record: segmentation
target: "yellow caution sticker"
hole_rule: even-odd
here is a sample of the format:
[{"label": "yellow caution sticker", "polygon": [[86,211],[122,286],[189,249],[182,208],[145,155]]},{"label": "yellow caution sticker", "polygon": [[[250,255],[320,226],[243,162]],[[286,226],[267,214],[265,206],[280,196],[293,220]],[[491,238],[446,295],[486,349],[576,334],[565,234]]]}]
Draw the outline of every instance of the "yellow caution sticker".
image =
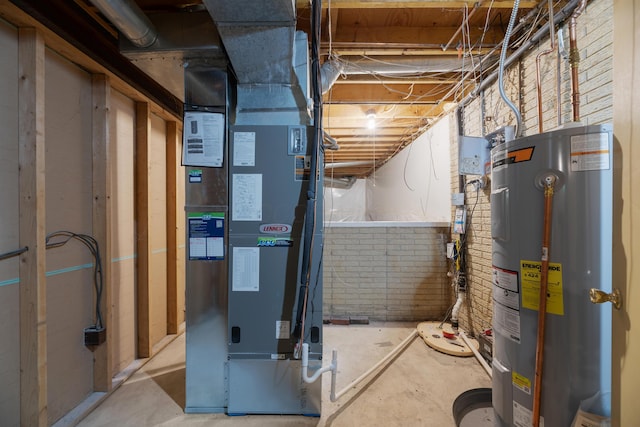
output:
[{"label": "yellow caution sticker", "polygon": [[531,381],[526,377],[517,373],[518,372],[512,371],[512,380],[513,386],[519,389],[528,394],[531,394]]},{"label": "yellow caution sticker", "polygon": [[[536,311],[539,309],[541,272],[541,262],[537,261],[533,261],[521,260],[522,307]],[[547,293],[546,312],[551,314],[564,315],[562,276],[562,266],[558,263],[549,263]]]}]

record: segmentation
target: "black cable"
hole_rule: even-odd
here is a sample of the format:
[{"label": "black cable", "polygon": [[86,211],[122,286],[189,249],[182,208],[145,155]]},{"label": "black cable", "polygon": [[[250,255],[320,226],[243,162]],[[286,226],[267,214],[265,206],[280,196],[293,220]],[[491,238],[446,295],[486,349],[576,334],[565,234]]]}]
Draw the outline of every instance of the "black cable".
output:
[{"label": "black cable", "polygon": [[322,0],[313,0],[311,11],[312,15],[311,24],[311,82],[314,105],[314,133],[313,137],[310,167],[309,186],[307,192],[307,203],[305,217],[303,254],[302,258],[296,322],[293,334],[295,338],[303,339],[305,334],[304,330],[304,323],[308,298],[311,265],[313,261],[313,249],[316,221],[316,212],[319,148],[322,144],[323,137],[322,120],[322,102],[319,49],[320,45]]},{"label": "black cable", "polygon": [[[64,230],[60,230],[47,235],[45,241],[46,245],[46,249],[58,248],[63,246],[71,240],[74,239],[80,242],[86,246],[94,257],[94,286],[96,294],[95,317],[95,326],[98,330],[103,328],[103,322],[101,310],[101,301],[103,289],[103,276],[102,263],[98,243],[95,238],[89,235],[79,234]],[[51,238],[62,237],[65,239],[59,241],[50,243]]]}]

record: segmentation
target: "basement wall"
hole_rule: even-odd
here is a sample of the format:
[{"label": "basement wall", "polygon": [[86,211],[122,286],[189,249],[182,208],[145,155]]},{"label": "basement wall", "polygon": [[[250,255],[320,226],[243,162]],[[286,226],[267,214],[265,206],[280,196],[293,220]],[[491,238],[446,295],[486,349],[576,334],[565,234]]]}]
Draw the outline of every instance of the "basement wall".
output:
[{"label": "basement wall", "polygon": [[353,223],[335,223],[325,226],[323,269],[324,316],[330,318],[348,318],[354,316],[367,316],[370,320],[393,321],[422,321],[442,318],[447,308],[450,297],[446,277],[448,267],[445,252],[449,232],[448,223],[373,222]]},{"label": "basement wall", "polygon": [[[176,333],[184,319],[184,179],[179,156],[168,165],[168,146],[175,152],[181,152],[181,123],[133,89],[63,42],[44,31],[40,34],[44,43],[44,133],[44,212],[46,233],[62,230],[90,235],[96,232],[96,222],[107,220],[107,243],[100,247],[105,280],[103,295],[103,319],[107,328],[107,341],[93,351],[84,345],[84,328],[95,325],[94,259],[89,250],[77,240],[71,240],[63,246],[46,250],[38,260],[46,269],[45,335],[39,336],[34,333],[19,335],[21,321],[30,328],[29,317],[19,311],[21,282],[18,257],[0,261],[0,425],[8,427],[30,424],[21,418],[21,410],[35,420],[41,415],[50,426],[61,420],[69,422],[100,394],[122,380],[124,372],[141,358],[140,336],[145,334],[152,356],[172,332]],[[19,249],[21,216],[27,221],[36,212],[20,212],[19,152],[20,148],[18,94],[19,83],[18,30],[9,23],[0,19],[0,190],[0,254]],[[137,295],[140,254],[136,215],[136,192],[140,189],[134,172],[141,167],[149,178],[146,191],[149,213],[145,221],[150,233],[146,234],[149,250],[145,256],[148,269],[148,300],[143,307]],[[44,378],[37,381],[37,387],[45,391],[46,401],[21,393],[20,370],[33,370],[33,360],[20,353],[20,340],[47,351],[38,352]],[[137,117],[136,106],[148,104],[148,166],[138,163],[140,136],[136,131]],[[93,153],[102,134],[107,135],[108,155]],[[169,263],[176,270],[175,286],[170,296],[167,275]],[[141,306],[148,312],[148,329],[141,329],[137,319]],[[166,235],[170,232],[176,233],[176,247],[168,248]],[[167,180],[168,168],[177,169],[174,183]],[[106,179],[107,194],[94,194]],[[94,169],[94,164],[105,170],[102,177]],[[167,224],[170,209],[176,223]],[[106,92],[106,101],[99,97],[100,88]],[[26,164],[27,176],[33,166]],[[100,120],[106,113],[106,123]]]},{"label": "basement wall", "polygon": [[[584,125],[611,123],[613,118],[612,82],[613,28],[613,0],[592,0],[577,21],[578,45],[581,60],[579,68],[581,121]],[[468,234],[468,298],[460,314],[460,325],[468,331],[476,333],[492,326],[492,306],[490,206],[490,188],[476,192],[470,184],[466,189],[466,198],[468,209],[478,200]],[[535,62],[538,53],[549,48],[548,38],[542,41],[540,46],[524,56],[506,71],[505,90],[513,102],[520,107],[524,124],[522,136],[538,134],[538,128]],[[570,68],[567,61],[562,60],[560,81],[561,95],[558,101],[555,76],[557,64],[555,55],[546,55],[542,60],[543,131],[548,131],[558,126],[557,102],[560,102],[560,118],[563,125],[572,121]],[[515,125],[515,116],[500,98],[497,83],[490,87],[463,110],[463,124],[464,134],[470,136],[481,136],[505,125]],[[458,126],[455,115],[451,113],[451,192],[458,192],[457,160],[458,156],[457,143]],[[568,50],[568,27],[564,24],[565,45]],[[478,177],[468,176],[467,181]]]},{"label": "basement wall", "polygon": [[326,189],[324,196],[325,213],[323,274],[325,318],[347,318],[353,316],[365,316],[372,320],[395,321],[418,321],[440,319],[444,316],[450,297],[447,275],[446,243],[449,237],[450,176],[449,163],[449,119],[445,118],[366,179],[360,179],[349,189]]}]

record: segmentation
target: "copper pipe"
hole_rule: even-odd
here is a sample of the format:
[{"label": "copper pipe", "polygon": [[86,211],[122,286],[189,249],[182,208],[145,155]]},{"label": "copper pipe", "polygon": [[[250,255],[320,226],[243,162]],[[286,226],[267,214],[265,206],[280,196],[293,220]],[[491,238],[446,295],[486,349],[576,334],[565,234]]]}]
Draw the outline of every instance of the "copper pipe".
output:
[{"label": "copper pipe", "polygon": [[534,391],[532,425],[534,427],[539,427],[541,402],[542,390],[541,391],[543,369],[544,355],[545,325],[546,315],[548,280],[549,256],[549,249],[551,236],[552,216],[552,209],[554,190],[556,179],[554,175],[549,175],[544,180],[544,211],[543,226],[542,247],[538,317],[538,323],[536,347],[536,361],[534,381]]},{"label": "copper pipe", "polygon": [[[554,25],[552,25],[554,16],[553,11],[553,0],[548,0],[548,12],[549,16],[548,21],[550,23],[549,28],[550,45],[549,49],[539,53],[536,57],[536,74],[537,96],[538,118],[538,123],[539,133],[543,133],[543,114],[542,97],[541,76],[540,67],[541,57],[549,54],[555,52],[555,36]],[[558,98],[557,103],[561,102]]]},{"label": "copper pipe", "polygon": [[572,88],[572,97],[573,119],[574,122],[580,122],[580,112],[579,107],[580,103],[579,82],[579,70],[578,70],[580,59],[579,50],[577,46],[577,34],[576,30],[577,24],[577,18],[582,14],[586,7],[587,0],[580,0],[580,3],[571,16],[569,23],[569,35],[570,45],[569,60],[571,68]]}]

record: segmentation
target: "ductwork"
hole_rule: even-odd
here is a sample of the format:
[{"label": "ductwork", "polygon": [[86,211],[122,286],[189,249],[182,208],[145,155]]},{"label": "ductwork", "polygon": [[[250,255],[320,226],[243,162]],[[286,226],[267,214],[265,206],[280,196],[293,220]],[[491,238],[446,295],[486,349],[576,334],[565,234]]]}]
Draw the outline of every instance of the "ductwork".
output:
[{"label": "ductwork", "polygon": [[293,0],[204,0],[204,4],[216,25],[237,81],[237,101],[235,117],[235,124],[292,124],[297,123],[306,125],[311,123],[309,108],[310,103],[308,82],[309,78],[308,44],[306,33],[295,31],[296,19],[295,4]]},{"label": "ductwork", "polygon": [[157,34],[153,26],[147,17],[132,0],[90,0],[93,5],[96,6],[109,21],[114,24],[121,33],[136,46],[145,48],[150,46],[157,40]]}]

